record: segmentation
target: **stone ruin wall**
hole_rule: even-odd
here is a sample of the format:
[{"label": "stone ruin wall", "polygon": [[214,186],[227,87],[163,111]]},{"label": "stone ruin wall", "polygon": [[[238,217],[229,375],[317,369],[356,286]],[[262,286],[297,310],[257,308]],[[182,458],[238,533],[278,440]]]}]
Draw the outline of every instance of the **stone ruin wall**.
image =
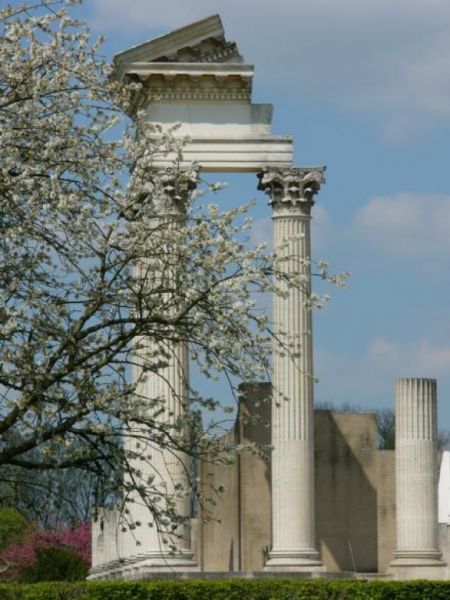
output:
[{"label": "stone ruin wall", "polygon": [[[381,451],[377,449],[376,418],[374,414],[341,414],[326,410],[315,410],[316,514],[318,548],[324,565],[329,572],[386,572],[395,550],[395,463],[393,451]],[[270,464],[245,452],[232,466],[203,464],[202,469],[202,480],[224,485],[226,491],[217,501],[214,511],[215,519],[205,524],[199,518],[198,554],[202,571],[262,571],[271,542],[270,524],[271,520]],[[246,425],[238,422],[234,431],[227,434],[233,441],[270,444],[270,384],[261,384],[252,388],[241,402],[241,412],[260,415],[261,423]]]}]

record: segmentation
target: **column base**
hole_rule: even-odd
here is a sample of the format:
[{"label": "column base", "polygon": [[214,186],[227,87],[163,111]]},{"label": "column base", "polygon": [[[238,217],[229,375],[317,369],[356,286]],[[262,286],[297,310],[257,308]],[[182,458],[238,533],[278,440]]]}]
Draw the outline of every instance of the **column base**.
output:
[{"label": "column base", "polygon": [[92,569],[87,579],[94,580],[124,579],[129,580],[148,579],[159,573],[168,573],[198,571],[199,567],[192,554],[187,552],[174,555],[158,552],[154,552],[129,559],[100,566]]},{"label": "column base", "polygon": [[306,548],[308,549],[290,550],[270,550],[269,557],[263,569],[269,571],[275,570],[273,571],[324,571],[325,569],[319,557],[319,553],[313,548]]},{"label": "column base", "polygon": [[393,561],[391,562],[391,566],[431,566],[435,565],[439,566],[445,564],[442,560],[442,553],[438,550],[400,550],[395,552]]},{"label": "column base", "polygon": [[399,551],[395,553],[394,558],[390,565],[389,571],[397,580],[408,579],[442,579],[446,578],[446,564],[442,559],[441,552],[432,550],[415,551]]}]

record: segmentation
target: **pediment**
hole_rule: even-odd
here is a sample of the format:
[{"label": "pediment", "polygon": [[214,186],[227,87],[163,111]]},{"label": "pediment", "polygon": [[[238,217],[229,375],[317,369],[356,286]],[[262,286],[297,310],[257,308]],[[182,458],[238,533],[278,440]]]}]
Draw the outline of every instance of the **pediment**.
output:
[{"label": "pediment", "polygon": [[[155,139],[160,140],[161,132],[168,131],[182,141],[182,165],[189,165],[194,161],[203,172],[259,172],[266,166],[288,168],[292,166],[293,154],[293,142],[291,136],[277,136],[271,134],[272,105],[252,103],[253,65],[245,63],[235,43],[226,39],[224,29],[219,15],[213,15],[117,54],[114,60],[114,76],[121,81],[139,81],[129,112],[131,118],[139,108],[144,119],[156,124]],[[180,163],[179,150],[175,152],[156,152],[152,157],[152,165],[157,169]]]},{"label": "pediment", "polygon": [[114,59],[117,66],[123,63],[138,62],[148,62],[193,63],[198,62],[221,63],[226,62],[239,63],[244,62],[235,42],[226,40],[222,23],[219,15],[214,15],[175,30],[117,54]]}]

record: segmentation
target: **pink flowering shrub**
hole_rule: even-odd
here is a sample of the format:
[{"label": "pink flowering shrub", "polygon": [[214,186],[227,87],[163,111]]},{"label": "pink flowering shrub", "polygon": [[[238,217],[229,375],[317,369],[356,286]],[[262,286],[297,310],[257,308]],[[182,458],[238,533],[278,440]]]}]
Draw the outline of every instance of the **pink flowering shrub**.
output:
[{"label": "pink flowering shrub", "polygon": [[0,553],[0,560],[2,564],[8,564],[10,568],[2,574],[4,579],[15,580],[22,568],[33,566],[36,562],[36,550],[46,548],[50,546],[55,547],[69,548],[85,562],[88,567],[91,563],[91,525],[89,521],[85,523],[80,523],[73,528],[66,527],[59,527],[53,530],[36,530],[27,535],[21,542],[12,545],[8,547]]}]

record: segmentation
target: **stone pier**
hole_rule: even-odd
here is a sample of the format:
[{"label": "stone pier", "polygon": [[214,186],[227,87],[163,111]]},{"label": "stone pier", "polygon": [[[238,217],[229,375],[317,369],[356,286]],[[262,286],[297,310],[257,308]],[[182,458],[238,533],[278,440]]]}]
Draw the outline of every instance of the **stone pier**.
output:
[{"label": "stone pier", "polygon": [[396,491],[397,513],[397,548],[391,566],[392,573],[399,579],[426,578],[441,578],[445,575],[439,549],[438,530],[437,465],[437,414],[436,381],[432,379],[422,379],[408,378],[396,380]]},{"label": "stone pier", "polygon": [[268,193],[273,211],[274,233],[274,249],[282,259],[278,267],[287,274],[296,275],[303,279],[303,289],[285,289],[286,294],[273,296],[274,328],[272,422],[272,545],[265,569],[296,570],[313,570],[321,567],[315,539],[314,447],[313,370],[312,343],[312,313],[308,304],[311,287],[310,219],[314,196],[318,191],[323,180],[324,167],[316,168],[265,169],[259,177],[260,181],[259,187]]}]

